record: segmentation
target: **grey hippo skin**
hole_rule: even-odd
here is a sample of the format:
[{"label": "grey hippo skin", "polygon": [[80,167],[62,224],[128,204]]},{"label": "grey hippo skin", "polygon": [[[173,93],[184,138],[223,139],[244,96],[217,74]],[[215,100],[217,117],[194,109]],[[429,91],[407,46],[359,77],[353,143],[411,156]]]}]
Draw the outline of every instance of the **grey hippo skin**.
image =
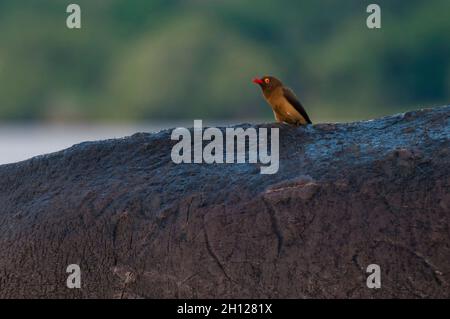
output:
[{"label": "grey hippo skin", "polygon": [[[255,127],[278,127],[280,131],[280,169],[276,175],[261,175],[259,164],[174,164],[171,160],[171,130],[151,134],[141,133],[122,139],[83,143],[63,151],[0,167],[0,298],[393,298],[450,297],[450,106],[411,112],[370,121],[342,124],[323,124],[297,128],[279,124],[264,124]],[[77,263],[81,269],[81,289],[68,289],[66,267]],[[370,264],[379,264],[381,271],[381,289],[369,289],[366,284]]]}]

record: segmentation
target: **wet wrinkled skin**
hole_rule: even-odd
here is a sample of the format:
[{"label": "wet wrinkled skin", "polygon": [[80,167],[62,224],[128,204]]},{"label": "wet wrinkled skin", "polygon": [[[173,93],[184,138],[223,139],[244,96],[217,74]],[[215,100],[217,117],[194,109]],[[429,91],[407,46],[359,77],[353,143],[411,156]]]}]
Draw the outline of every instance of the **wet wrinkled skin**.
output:
[{"label": "wet wrinkled skin", "polygon": [[[176,165],[170,161],[170,130],[152,134],[140,133],[125,139],[83,143],[64,151],[0,167],[0,298],[39,298],[230,298],[391,298],[450,297],[450,106],[401,114],[372,121],[343,124],[323,124],[297,128],[276,124],[260,125],[280,127],[280,169],[277,175],[261,175],[257,164]],[[82,272],[82,289],[68,289],[66,267],[70,264],[79,264]],[[368,264],[378,264],[381,268],[381,289],[368,289],[366,285]]]}]

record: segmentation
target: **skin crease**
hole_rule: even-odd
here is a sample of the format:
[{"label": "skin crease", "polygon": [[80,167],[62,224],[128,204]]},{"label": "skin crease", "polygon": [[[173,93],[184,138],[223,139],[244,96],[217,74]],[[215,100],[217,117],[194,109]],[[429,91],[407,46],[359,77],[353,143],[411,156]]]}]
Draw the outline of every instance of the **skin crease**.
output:
[{"label": "skin crease", "polygon": [[277,122],[282,122],[296,126],[309,124],[312,123],[294,93],[288,88],[284,87],[280,80],[272,76],[265,76],[260,79],[256,78],[252,81],[261,87],[264,97],[271,107],[274,113],[275,118]]}]

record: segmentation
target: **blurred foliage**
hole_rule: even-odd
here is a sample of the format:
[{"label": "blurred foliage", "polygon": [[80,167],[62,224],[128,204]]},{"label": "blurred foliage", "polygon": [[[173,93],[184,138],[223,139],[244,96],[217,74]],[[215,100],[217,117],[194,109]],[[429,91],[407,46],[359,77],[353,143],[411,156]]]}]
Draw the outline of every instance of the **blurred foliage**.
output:
[{"label": "blurred foliage", "polygon": [[[450,99],[450,0],[375,1],[382,7],[382,30],[369,30],[366,26],[366,6],[373,1],[353,0],[255,1],[239,0],[127,0],[78,1],[32,0],[22,1],[0,0],[0,120],[78,121],[93,120],[137,121],[188,118],[236,119],[240,121],[251,118],[273,118],[270,109],[263,100],[258,89],[250,80],[255,75],[274,74],[296,91],[314,121],[363,119],[421,107],[448,103]],[[82,30],[68,30],[65,25],[67,5],[73,1],[82,7]]]}]

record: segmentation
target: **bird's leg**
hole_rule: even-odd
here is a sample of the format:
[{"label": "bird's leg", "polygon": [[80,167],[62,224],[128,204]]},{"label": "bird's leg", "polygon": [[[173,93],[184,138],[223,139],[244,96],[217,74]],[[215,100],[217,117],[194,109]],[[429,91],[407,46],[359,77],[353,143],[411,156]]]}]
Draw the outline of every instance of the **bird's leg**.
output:
[{"label": "bird's leg", "polygon": [[278,114],[277,112],[273,111],[274,115],[275,118],[278,123],[284,123],[284,122]]}]

